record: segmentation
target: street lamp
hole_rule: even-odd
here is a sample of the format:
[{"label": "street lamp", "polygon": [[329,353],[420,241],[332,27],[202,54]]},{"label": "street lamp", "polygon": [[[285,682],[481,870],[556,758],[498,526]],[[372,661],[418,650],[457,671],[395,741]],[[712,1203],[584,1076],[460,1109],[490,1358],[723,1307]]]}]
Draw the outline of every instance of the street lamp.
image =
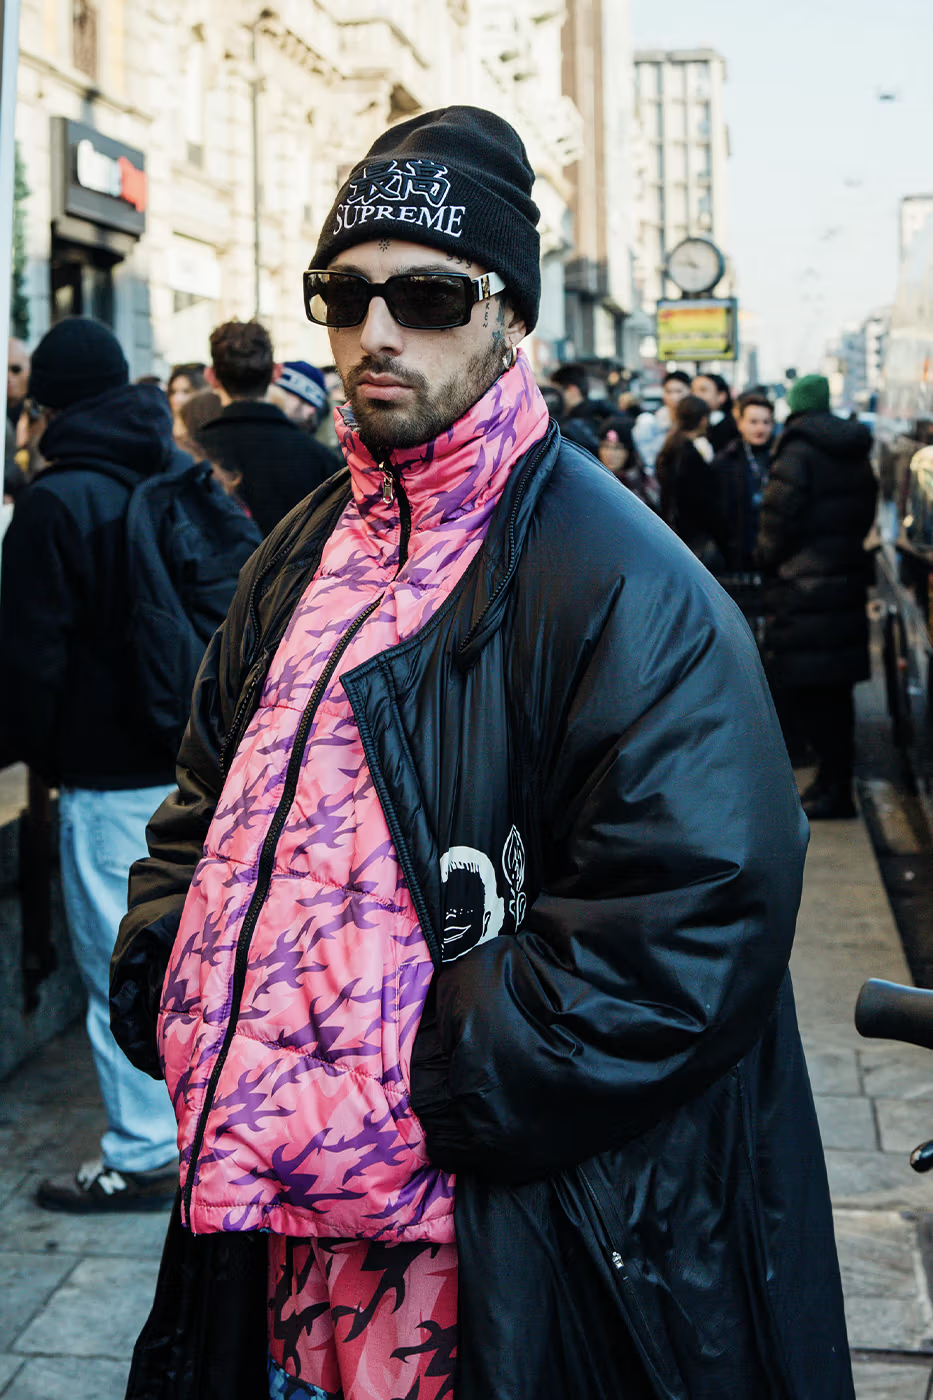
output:
[{"label": "street lamp", "polygon": [[259,127],[259,97],[264,85],[258,66],[258,54],[257,33],[259,26],[275,18],[275,12],[265,6],[248,27],[251,35],[251,66],[250,91],[251,115],[251,180],[252,186],[254,318],[258,320],[260,314],[261,280],[261,223]]}]

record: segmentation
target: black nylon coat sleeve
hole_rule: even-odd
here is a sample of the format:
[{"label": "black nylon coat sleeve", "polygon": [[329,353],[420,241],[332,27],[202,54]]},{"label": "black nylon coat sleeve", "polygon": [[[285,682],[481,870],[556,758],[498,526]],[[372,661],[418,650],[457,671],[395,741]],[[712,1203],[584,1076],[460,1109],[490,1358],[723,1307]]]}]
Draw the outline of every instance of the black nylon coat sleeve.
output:
[{"label": "black nylon coat sleeve", "polygon": [[738,1062],[756,1041],[773,1007],[789,960],[801,885],[807,828],[752,639],[737,613],[708,575],[692,562],[692,587],[625,585],[575,692],[544,796],[547,877],[517,936],[496,938],[442,968],[413,1066],[413,1104],[425,1127],[429,1154],[440,1166],[505,1181],[545,1176],[629,1140],[703,1091]]}]

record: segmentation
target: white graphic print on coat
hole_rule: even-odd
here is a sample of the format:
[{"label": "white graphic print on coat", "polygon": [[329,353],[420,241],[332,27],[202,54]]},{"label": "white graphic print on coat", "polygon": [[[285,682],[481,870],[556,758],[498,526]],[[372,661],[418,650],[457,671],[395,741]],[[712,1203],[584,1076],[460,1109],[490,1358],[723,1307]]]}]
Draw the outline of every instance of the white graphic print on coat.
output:
[{"label": "white graphic print on coat", "polygon": [[504,903],[498,892],[495,869],[489,857],[472,847],[456,846],[445,853],[440,862],[441,881],[445,888],[445,918],[442,953],[443,961],[454,960],[479,944],[498,935],[504,921]]},{"label": "white graphic print on coat", "polygon": [[[440,874],[445,893],[445,917],[442,954],[443,961],[454,961],[476,946],[498,935],[504,923],[505,905],[500,894],[494,865],[485,853],[468,846],[454,846],[443,855],[440,862]],[[510,896],[509,907],[515,932],[521,927],[526,908],[526,897],[524,892],[525,862],[524,846],[518,829],[513,824],[503,851],[502,866]]]},{"label": "white graphic print on coat", "polygon": [[525,867],[525,850],[518,828],[513,825],[506,842],[503,853],[503,870],[510,892],[509,911],[513,919],[513,926],[516,931],[520,928],[524,919],[526,904],[526,897],[524,891]]}]

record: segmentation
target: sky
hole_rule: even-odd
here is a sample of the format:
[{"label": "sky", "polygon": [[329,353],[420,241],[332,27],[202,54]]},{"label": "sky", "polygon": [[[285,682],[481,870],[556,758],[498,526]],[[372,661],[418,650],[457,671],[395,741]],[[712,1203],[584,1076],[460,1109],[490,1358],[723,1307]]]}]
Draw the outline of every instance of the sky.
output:
[{"label": "sky", "polygon": [[[729,245],[725,250],[735,263],[741,307],[753,314],[764,378],[779,377],[788,365],[805,372],[818,368],[826,344],[842,327],[893,301],[897,280],[899,199],[904,195],[933,192],[933,0],[786,0],[770,5],[744,0],[630,0],[635,47],[715,47],[727,60],[726,108],[731,138]],[[894,102],[879,101],[880,92],[897,94]]]}]

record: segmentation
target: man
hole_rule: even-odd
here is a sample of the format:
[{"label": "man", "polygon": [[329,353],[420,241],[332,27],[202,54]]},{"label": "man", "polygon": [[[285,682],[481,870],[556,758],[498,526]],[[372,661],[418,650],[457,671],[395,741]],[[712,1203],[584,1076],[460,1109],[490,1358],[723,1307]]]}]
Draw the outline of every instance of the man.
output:
[{"label": "man", "polygon": [[25,484],[25,478],[16,461],[17,445],[16,428],[27,392],[30,364],[30,356],[24,343],[16,338],[10,338],[8,349],[8,375],[6,409],[4,458],[4,496],[13,501]]},{"label": "man", "polygon": [[108,1212],[169,1206],[177,1178],[174,1113],[165,1090],[127,1062],[114,1041],[109,1026],[109,963],[125,901],[128,866],[145,851],[145,826],[153,808],[171,790],[172,762],[145,734],[132,703],[125,643],[127,620],[124,518],[133,482],[166,470],[173,462],[172,420],[161,390],[128,385],[128,365],[113,334],[98,322],[70,317],[52,328],[37,347],[31,367],[30,394],[48,425],[39,447],[48,467],[22,491],[4,542],[0,599],[0,766],[22,760],[59,791],[59,838],[62,885],[70,938],[88,997],[87,1028],[107,1120],[99,1161],[82,1164],[76,1172],[40,1183],[38,1201],[46,1208],[78,1212]]},{"label": "man", "polygon": [[703,373],[695,376],[692,383],[691,392],[704,400],[710,408],[710,422],[708,437],[715,454],[719,453],[738,437],[739,431],[733,413],[732,393],[725,379],[717,374]]},{"label": "man", "polygon": [[264,401],[273,378],[274,356],[269,333],[257,322],[232,321],[217,326],[210,338],[212,362],[206,372],[209,385],[218,393],[224,406],[221,415],[203,427],[200,437],[207,456],[233,478],[239,478],[238,492],[265,537],[286,514],[320,485],[334,467],[328,452],[286,416],[280,407]]},{"label": "man", "polygon": [[661,385],[662,405],[654,414],[646,413],[639,414],[633,430],[634,439],[643,459],[650,468],[654,469],[660,451],[674,424],[674,410],[679,402],[690,393],[690,377],[682,370],[669,371],[664,377]]},{"label": "man", "polygon": [[585,367],[578,363],[560,365],[551,376],[551,384],[561,392],[563,403],[563,413],[559,420],[563,436],[597,455],[599,440],[598,425],[601,420],[612,415],[613,407],[608,401],[591,399],[589,395],[589,378]]},{"label": "man", "polygon": [[872,440],[869,430],[857,421],[841,421],[831,412],[829,382],[822,375],[808,375],[794,381],[789,397],[790,412],[775,455],[762,501],[757,560],[768,575],[765,593],[766,615],[765,660],[789,744],[798,738],[808,743],[817,756],[818,775],[802,797],[804,810],[811,820],[851,818],[856,814],[852,793],[854,750],[853,685],[870,677],[866,604],[872,564],[863,543],[874,521],[877,487],[870,459]]},{"label": "man", "polygon": [[[453,106],[392,127],[351,173],[327,219],[304,286],[307,314],[327,328],[349,401],[337,418],[348,469],[279,526],[242,573],[239,595],[203,666],[178,767],[181,788],[152,819],[150,859],[136,866],[111,980],[114,1029],[140,1065],[167,1076],[179,1115],[184,1177],[163,1277],[204,1278],[184,1306],[163,1287],[136,1355],[134,1399],[171,1363],[224,1366],[231,1400],[261,1395],[266,1346],[270,1394],[331,1400],[648,1397],[853,1396],[826,1180],[786,971],[799,895],[805,828],[756,652],[730,602],[664,524],[552,426],[519,343],[536,322],[541,283],[532,172],[518,134],[492,112]],[[227,1281],[240,1255],[236,1332],[178,1351],[172,1339],[195,1336],[191,1313],[215,1317],[210,1250],[219,1238]],[[268,1254],[268,1321],[255,1296]]]},{"label": "man", "polygon": [[8,351],[7,416],[15,422],[28,392],[30,368],[30,355],[22,340],[10,337]]},{"label": "man", "polygon": [[762,496],[767,481],[774,434],[773,404],[761,392],[750,392],[739,397],[736,418],[739,435],[714,457],[712,467],[718,491],[717,514],[718,518],[717,541],[727,573],[745,573],[754,569]]},{"label": "man", "polygon": [[320,429],[325,414],[330,418],[330,403],[323,371],[305,361],[288,361],[278,368],[279,374],[269,391],[269,400],[277,404],[291,421],[310,437],[319,453],[321,468],[328,476],[343,466],[343,460],[335,441],[333,451],[329,450],[322,440]]},{"label": "man", "polygon": [[288,418],[312,436],[316,433],[328,404],[328,399],[323,372],[305,361],[290,361],[283,364],[273,387],[280,395],[280,405]]}]

